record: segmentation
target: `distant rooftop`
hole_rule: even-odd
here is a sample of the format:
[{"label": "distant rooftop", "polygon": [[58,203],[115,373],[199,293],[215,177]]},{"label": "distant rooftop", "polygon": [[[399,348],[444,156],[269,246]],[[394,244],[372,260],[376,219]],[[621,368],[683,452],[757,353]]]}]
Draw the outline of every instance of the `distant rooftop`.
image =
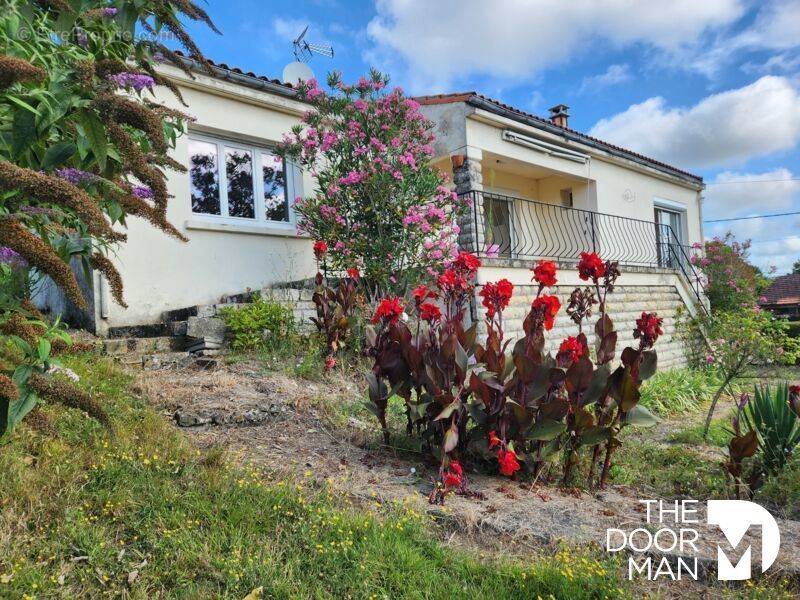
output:
[{"label": "distant rooftop", "polygon": [[791,274],[777,277],[769,287],[764,291],[763,296],[766,300],[761,302],[761,305],[776,306],[800,304],[800,274]]}]

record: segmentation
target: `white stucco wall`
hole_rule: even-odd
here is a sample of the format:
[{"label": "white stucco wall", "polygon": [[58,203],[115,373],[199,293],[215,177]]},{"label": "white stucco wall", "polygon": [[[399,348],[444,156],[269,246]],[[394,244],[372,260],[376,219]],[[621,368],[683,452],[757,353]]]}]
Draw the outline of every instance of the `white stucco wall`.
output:
[{"label": "white stucco wall", "polygon": [[[143,220],[133,217],[128,222],[128,241],[117,249],[115,260],[125,284],[125,298],[130,308],[123,309],[112,302],[105,287],[95,280],[96,316],[99,333],[108,327],[154,323],[165,310],[215,302],[222,295],[257,289],[274,282],[305,278],[313,275],[313,258],[310,240],[298,237],[293,227],[272,230],[256,227],[222,225],[219,218],[193,214],[191,210],[189,174],[168,171],[168,189],[173,196],[168,211],[168,220],[190,239],[188,243],[182,243],[167,236]],[[267,147],[275,145],[308,107],[291,99],[198,75],[195,81],[189,81],[183,73],[169,69],[170,73],[180,80],[180,88],[189,107],[185,108],[166,90],[158,89],[158,100],[169,106],[184,110],[196,118],[189,131],[215,135]],[[179,163],[188,164],[188,136],[182,136],[172,155]],[[300,175],[295,195],[312,190],[313,183],[309,175]]]}]

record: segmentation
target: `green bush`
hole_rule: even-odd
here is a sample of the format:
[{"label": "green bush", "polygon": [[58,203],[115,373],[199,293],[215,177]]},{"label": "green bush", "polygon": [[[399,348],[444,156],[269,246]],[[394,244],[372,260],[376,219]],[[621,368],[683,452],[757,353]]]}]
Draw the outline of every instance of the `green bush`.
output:
[{"label": "green bush", "polygon": [[220,311],[220,315],[230,329],[233,336],[232,348],[236,350],[252,350],[263,349],[273,351],[288,347],[293,347],[298,337],[297,325],[292,310],[277,302],[266,300],[257,295],[251,304],[238,308],[226,307]]},{"label": "green bush", "polygon": [[777,475],[784,467],[800,444],[800,420],[791,407],[789,401],[789,389],[785,383],[773,389],[769,386],[756,386],[754,398],[744,406],[743,412],[744,422],[747,430],[757,432],[759,456],[764,473],[769,477]]},{"label": "green bush", "polygon": [[658,372],[655,376],[643,384],[641,392],[641,403],[655,412],[662,415],[667,415],[695,411],[699,409],[710,400],[721,384],[722,378],[715,369],[685,368]]}]

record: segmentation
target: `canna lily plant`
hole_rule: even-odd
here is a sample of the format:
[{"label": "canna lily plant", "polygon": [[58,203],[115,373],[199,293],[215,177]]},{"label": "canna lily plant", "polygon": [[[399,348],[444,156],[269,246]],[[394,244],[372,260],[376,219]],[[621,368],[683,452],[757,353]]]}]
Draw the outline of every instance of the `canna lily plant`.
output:
[{"label": "canna lily plant", "polygon": [[[525,472],[537,478],[549,460],[563,458],[562,483],[568,484],[584,450],[589,454],[588,485],[606,486],[614,452],[621,444],[619,433],[626,425],[655,423],[655,418],[639,404],[641,383],[655,373],[657,360],[653,346],[662,332],[662,320],[654,313],[642,313],[633,334],[636,344],[623,350],[614,369],[618,334],[606,309],[606,300],[620,274],[617,263],[601,260],[595,253],[582,253],[578,268],[580,277],[591,285],[573,290],[566,311],[578,330],[560,343],[555,357],[546,351],[546,332],[551,331],[562,304],[557,296],[546,292],[557,283],[555,263],[543,260],[532,270],[539,289],[523,322],[524,335],[518,340],[505,339],[503,313],[513,295],[513,285],[505,279],[483,285],[478,293],[485,311],[485,340],[477,341],[477,323],[466,325],[466,311],[475,293],[475,277],[480,261],[464,251],[446,266],[432,290],[423,284],[413,290],[413,303],[406,308],[396,297],[382,300],[373,318],[374,329],[368,330],[368,348],[374,362],[369,382],[370,407],[380,420],[385,441],[390,439],[385,415],[390,397],[397,396],[405,401],[408,434],[421,434],[440,462],[440,478],[431,496],[431,502],[442,502],[447,493],[464,487],[464,475],[458,475],[459,485],[454,487],[453,462],[462,472],[466,460],[495,462],[501,474],[514,478]],[[593,360],[585,330],[595,312]],[[417,318],[409,322],[403,317],[407,308]]]}]

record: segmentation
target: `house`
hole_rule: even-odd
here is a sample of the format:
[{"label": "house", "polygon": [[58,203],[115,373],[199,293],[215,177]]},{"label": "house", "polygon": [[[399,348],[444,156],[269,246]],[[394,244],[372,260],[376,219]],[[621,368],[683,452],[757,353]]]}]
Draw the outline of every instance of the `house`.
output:
[{"label": "house", "polygon": [[800,274],[790,274],[777,277],[763,293],[760,302],[761,307],[771,311],[777,316],[785,317],[791,320],[796,320],[800,319]]},{"label": "house", "polygon": [[[685,364],[685,356],[678,340],[672,338],[678,309],[694,313],[707,307],[700,280],[689,259],[694,242],[702,242],[702,178],[677,168],[568,128],[569,108],[563,104],[553,107],[547,120],[474,92],[418,97],[425,115],[435,123],[435,162],[443,171],[452,171],[456,192],[471,197],[474,210],[461,221],[460,245],[481,257],[484,265],[478,274],[479,283],[505,277],[515,285],[515,297],[504,318],[507,333],[521,334],[523,318],[537,292],[529,270],[540,257],[558,260],[562,269],[558,291],[563,304],[579,281],[575,265],[582,251],[596,251],[602,258],[619,261],[623,273],[615,294],[610,297],[609,309],[623,342],[631,342],[636,317],[643,311],[657,311],[665,320],[665,336],[659,343],[659,356],[662,366]],[[574,326],[562,314],[551,337],[556,341],[574,332]]]},{"label": "house", "polygon": [[[642,310],[655,310],[667,318],[667,333],[672,330],[676,309],[699,310],[704,301],[687,255],[687,247],[702,240],[701,215],[702,178],[569,129],[567,106],[554,107],[551,119],[542,119],[481,95],[472,92],[418,98],[424,113],[436,124],[436,165],[452,176],[457,193],[472,196],[473,212],[461,221],[460,245],[483,258],[479,282],[508,277],[518,289],[508,322],[511,332],[520,330],[522,316],[535,293],[528,270],[538,258],[558,259],[563,269],[559,291],[564,300],[578,280],[574,265],[581,250],[594,250],[626,267],[613,303],[620,331],[633,329],[633,322]],[[210,75],[186,60],[194,76],[168,65],[160,68],[180,89],[194,119],[186,136],[180,137],[172,157],[187,166],[189,173],[170,173],[168,184],[172,196],[167,218],[191,240],[179,243],[134,217],[129,220],[128,239],[114,258],[125,283],[127,310],[112,303],[107,285],[97,272],[87,290],[92,305],[84,323],[99,334],[117,338],[161,323],[163,313],[217,302],[227,295],[309,277],[315,272],[310,239],[297,234],[290,200],[314,189],[310,175],[274,157],[273,148],[309,108],[297,99],[291,86],[219,63]],[[667,364],[681,364],[683,353],[674,343],[663,341],[662,347],[672,344],[662,356]],[[157,98],[172,108],[183,108],[170,92],[159,88]]]}]

